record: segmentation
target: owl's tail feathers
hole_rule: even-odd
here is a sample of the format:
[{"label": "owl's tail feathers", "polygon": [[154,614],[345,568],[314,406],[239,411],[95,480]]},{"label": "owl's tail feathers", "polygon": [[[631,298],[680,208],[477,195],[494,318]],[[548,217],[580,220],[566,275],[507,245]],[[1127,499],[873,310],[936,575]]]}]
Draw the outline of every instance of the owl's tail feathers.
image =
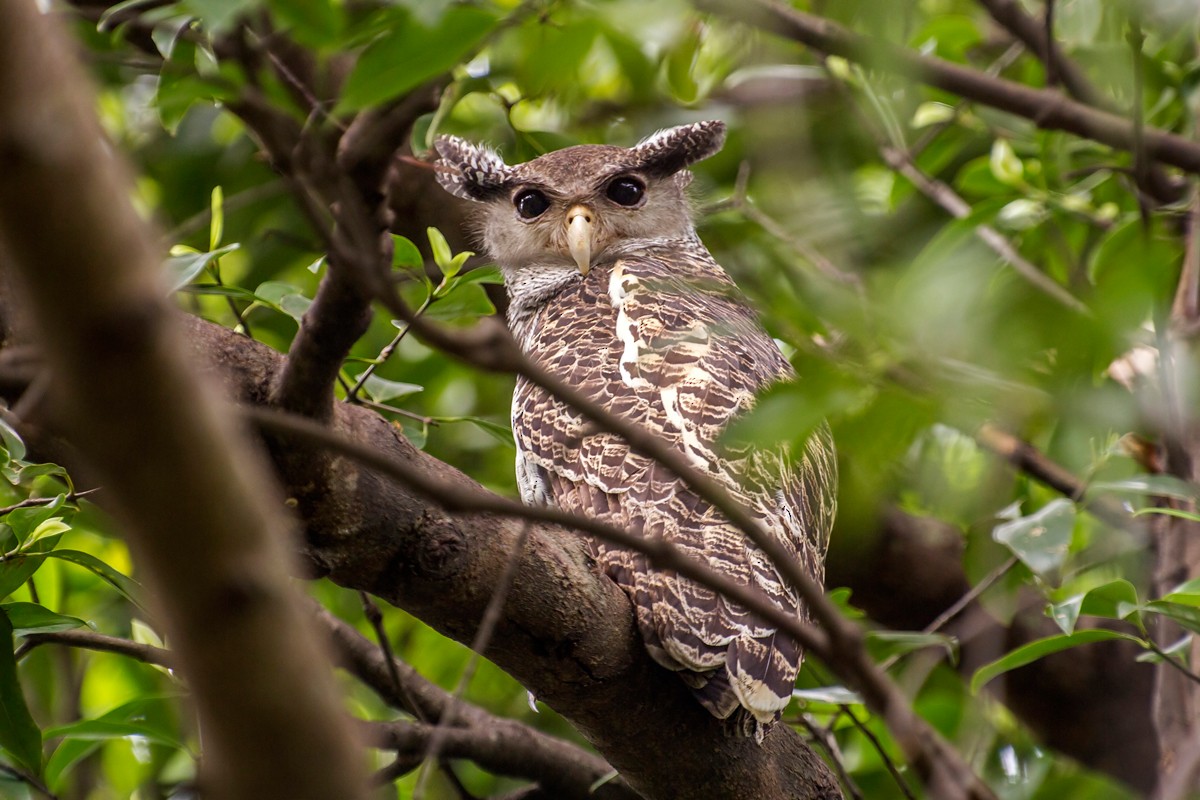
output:
[{"label": "owl's tail feathers", "polygon": [[725,668],[729,682],[739,704],[761,723],[768,724],[777,720],[791,698],[801,658],[800,648],[796,642],[786,635],[776,633],[762,639],[740,637],[729,644]]}]

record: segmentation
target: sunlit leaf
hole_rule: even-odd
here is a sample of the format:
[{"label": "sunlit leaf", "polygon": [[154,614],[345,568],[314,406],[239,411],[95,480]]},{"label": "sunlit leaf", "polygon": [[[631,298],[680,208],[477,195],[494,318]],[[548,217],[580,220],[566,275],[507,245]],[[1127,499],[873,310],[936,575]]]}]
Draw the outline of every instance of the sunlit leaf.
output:
[{"label": "sunlit leaf", "polygon": [[0,603],[0,611],[6,614],[12,626],[14,634],[18,636],[34,632],[49,632],[73,629],[88,626],[85,621],[76,617],[59,614],[36,603],[22,602]]},{"label": "sunlit leaf", "polygon": [[97,575],[127,598],[137,604],[141,586],[135,581],[93,555],[88,553],[70,549],[60,549],[48,553],[41,557],[55,558],[81,566]]},{"label": "sunlit leaf", "polygon": [[222,187],[218,185],[213,188],[210,199],[211,218],[210,223],[210,238],[209,251],[219,249],[224,232],[224,197]]},{"label": "sunlit leaf", "polygon": [[990,166],[993,176],[1002,183],[1008,185],[1020,185],[1023,180],[1024,170],[1022,162],[1016,155],[1008,140],[1001,138],[996,138],[993,143],[990,159]]},{"label": "sunlit leaf", "polygon": [[453,254],[445,237],[437,228],[430,227],[426,230],[434,260],[436,264],[446,277],[453,278],[454,274],[448,274],[453,260]]}]

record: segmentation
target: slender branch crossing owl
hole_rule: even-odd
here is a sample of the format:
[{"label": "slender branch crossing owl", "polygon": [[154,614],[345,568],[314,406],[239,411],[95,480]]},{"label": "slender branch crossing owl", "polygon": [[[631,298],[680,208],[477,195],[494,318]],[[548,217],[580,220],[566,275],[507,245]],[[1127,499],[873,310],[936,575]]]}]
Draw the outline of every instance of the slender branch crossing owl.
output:
[{"label": "slender branch crossing owl", "polygon": [[[503,269],[510,298],[509,324],[526,354],[555,376],[589,395],[612,413],[647,427],[716,479],[789,549],[818,582],[834,513],[835,460],[828,430],[822,426],[799,455],[781,448],[730,450],[717,441],[729,420],[752,405],[757,391],[794,373],[739,291],[697,237],[685,189],[692,179],[686,167],[720,150],[726,133],[722,122],[708,121],[662,131],[632,148],[587,145],[567,148],[512,167],[494,152],[451,136],[437,139],[438,179],[449,192],[480,203],[479,225],[485,247]],[[594,432],[579,413],[519,377],[512,406],[517,478],[524,500],[595,517],[645,537],[664,537],[687,555],[743,584],[755,586],[787,613],[803,614],[797,596],[762,552],[722,515],[664,467],[635,452],[617,435]],[[801,659],[799,645],[753,614],[687,578],[653,567],[642,554],[597,541],[592,543],[598,563],[632,598],[640,631],[654,660],[681,676],[712,715],[730,721],[735,731],[760,738],[788,703]]]}]

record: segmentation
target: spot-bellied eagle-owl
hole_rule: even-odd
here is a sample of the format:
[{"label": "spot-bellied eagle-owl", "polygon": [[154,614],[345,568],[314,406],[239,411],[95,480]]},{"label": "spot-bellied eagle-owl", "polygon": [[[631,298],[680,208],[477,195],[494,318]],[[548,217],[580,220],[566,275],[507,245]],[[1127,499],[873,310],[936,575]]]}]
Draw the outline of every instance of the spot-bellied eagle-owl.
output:
[{"label": "spot-bellied eagle-owl", "polygon": [[[531,360],[616,414],[648,428],[725,486],[818,582],[835,507],[835,463],[829,431],[822,425],[799,455],[776,449],[723,449],[718,440],[728,421],[750,407],[762,388],[793,376],[791,367],[733,283],[697,237],[685,191],[692,178],[686,167],[719,151],[724,139],[724,124],[712,120],[662,131],[632,148],[586,145],[567,148],[515,166],[506,165],[494,151],[445,135],[436,141],[438,179],[450,193],[480,203],[479,227],[485,247],[504,273],[510,299],[509,322],[520,345]],[[796,595],[765,555],[722,515],[664,467],[634,451],[618,436],[595,431],[579,413],[524,379],[518,378],[512,408],[518,482],[526,504],[547,504],[600,519],[644,537],[664,537],[688,556],[743,584],[756,586],[775,604],[790,613],[803,614]],[[598,541],[592,543],[598,563],[632,598],[640,631],[654,660],[680,674],[706,708],[740,732],[761,737],[789,701],[801,658],[799,644],[746,610],[689,579],[651,565],[644,555]]]}]

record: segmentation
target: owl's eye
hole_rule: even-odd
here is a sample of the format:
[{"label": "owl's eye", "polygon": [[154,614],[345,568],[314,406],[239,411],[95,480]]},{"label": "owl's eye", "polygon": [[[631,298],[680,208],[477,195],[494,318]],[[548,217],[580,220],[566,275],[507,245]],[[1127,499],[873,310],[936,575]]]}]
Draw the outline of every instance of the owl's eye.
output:
[{"label": "owl's eye", "polygon": [[539,217],[549,208],[550,203],[543,193],[534,189],[528,189],[518,194],[514,200],[514,204],[520,217],[529,220]]},{"label": "owl's eye", "polygon": [[635,206],[642,200],[645,188],[641,182],[633,178],[626,177],[616,179],[609,183],[606,192],[608,198],[620,205],[630,207]]}]

